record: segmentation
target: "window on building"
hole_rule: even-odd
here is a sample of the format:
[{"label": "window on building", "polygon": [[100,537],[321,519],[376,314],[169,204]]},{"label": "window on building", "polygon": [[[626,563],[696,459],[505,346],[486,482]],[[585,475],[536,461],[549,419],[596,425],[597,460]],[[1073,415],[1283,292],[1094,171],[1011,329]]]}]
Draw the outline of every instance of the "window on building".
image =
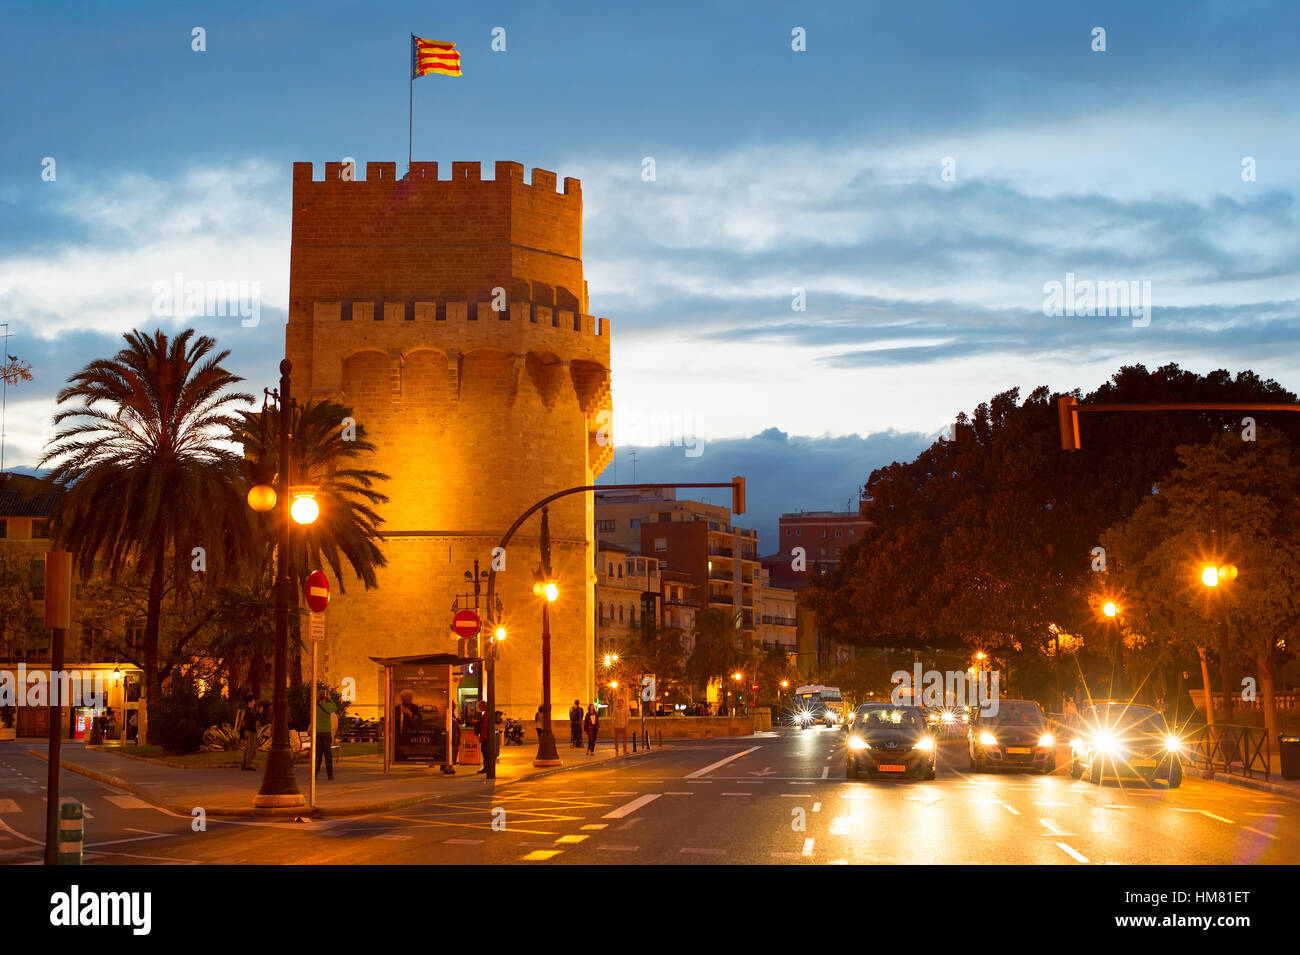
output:
[{"label": "window on building", "polygon": [[406,302],[404,305],[404,321],[414,321],[415,317],[415,302]]},{"label": "window on building", "polygon": [[840,529],[836,529],[835,534],[835,538],[840,538],[842,535],[842,530]]},{"label": "window on building", "polygon": [[667,549],[667,538],[655,538],[655,552],[665,552]]},{"label": "window on building", "polygon": [[641,525],[641,518],[631,518],[629,521],[630,529],[639,529]]},{"label": "window on building", "polygon": [[611,533],[616,530],[616,520],[598,520],[596,523],[597,531]]},{"label": "window on building", "polygon": [[341,303],[341,321],[352,321],[352,302],[349,301]]},{"label": "window on building", "polygon": [[820,554],[818,554],[822,557],[826,557],[826,549],[824,548],[820,548]]},{"label": "window on building", "polygon": [[4,539],[7,538],[7,520],[0,519],[0,539]]},{"label": "window on building", "polygon": [[786,531],[786,536],[788,537],[793,536],[794,532],[793,529],[787,528]]},{"label": "window on building", "polygon": [[598,611],[598,622],[603,625],[605,617],[604,605],[598,603],[597,607]]},{"label": "window on building", "polygon": [[614,566],[611,561],[608,566],[608,575],[613,578],[614,575]]},{"label": "window on building", "polygon": [[48,526],[49,522],[45,519],[37,519],[32,521],[32,539],[48,539],[49,535]]},{"label": "window on building", "polygon": [[385,304],[382,300],[375,303],[374,307],[373,320],[378,321],[384,320],[384,314]]},{"label": "window on building", "polygon": [[618,611],[619,619],[620,623],[624,622],[624,609],[623,605],[619,605]]},{"label": "window on building", "polygon": [[623,572],[623,565],[621,564],[617,567],[618,573],[618,579],[622,579],[624,575]]},{"label": "window on building", "polygon": [[821,531],[821,535],[819,535],[823,538],[827,538],[827,533],[826,529],[823,528]]},{"label": "window on building", "polygon": [[801,536],[801,529],[796,529],[795,532],[795,536]]}]

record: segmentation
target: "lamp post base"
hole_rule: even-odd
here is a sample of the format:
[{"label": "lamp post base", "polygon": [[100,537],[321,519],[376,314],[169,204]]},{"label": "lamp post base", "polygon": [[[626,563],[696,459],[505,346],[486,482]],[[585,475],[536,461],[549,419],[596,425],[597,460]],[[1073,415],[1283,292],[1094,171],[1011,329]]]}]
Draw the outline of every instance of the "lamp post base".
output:
[{"label": "lamp post base", "polygon": [[559,757],[553,733],[545,729],[539,739],[538,752],[533,764],[536,767],[551,767],[564,765]]},{"label": "lamp post base", "polygon": [[253,804],[255,808],[288,808],[305,807],[308,803],[301,793],[291,793],[289,794],[259,794],[255,796]]}]

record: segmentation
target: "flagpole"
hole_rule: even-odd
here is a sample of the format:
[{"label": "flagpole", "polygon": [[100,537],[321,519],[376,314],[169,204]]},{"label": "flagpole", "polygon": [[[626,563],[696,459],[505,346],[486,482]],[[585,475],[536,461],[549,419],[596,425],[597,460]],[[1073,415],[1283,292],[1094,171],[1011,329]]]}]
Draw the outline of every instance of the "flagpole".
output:
[{"label": "flagpole", "polygon": [[415,36],[411,33],[411,55],[412,61],[410,73],[410,81],[408,103],[408,178],[410,174],[413,150],[412,146],[413,138],[413,84],[415,76]]}]

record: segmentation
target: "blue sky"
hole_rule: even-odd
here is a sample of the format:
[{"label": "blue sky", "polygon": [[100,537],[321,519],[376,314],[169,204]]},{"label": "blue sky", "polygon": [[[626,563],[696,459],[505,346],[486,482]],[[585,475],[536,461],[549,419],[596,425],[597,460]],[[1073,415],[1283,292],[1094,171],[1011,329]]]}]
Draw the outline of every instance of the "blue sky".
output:
[{"label": "blue sky", "polygon": [[[10,322],[11,349],[33,363],[38,380],[9,393],[7,465],[35,461],[59,385],[86,360],[115,351],[121,330],[153,324],[151,284],[172,275],[260,283],[261,323],[253,329],[219,316],[195,322],[233,352],[229,363],[257,386],[272,381],[286,303],[291,162],[402,160],[407,136],[407,34],[458,42],[466,76],[415,84],[415,158],[521,162],[583,179],[586,265],[593,312],[612,318],[617,414],[682,420],[707,440],[698,458],[664,447],[641,454],[643,480],[760,469],[750,481],[755,523],[770,541],[777,511],[843,506],[873,467],[916,452],[960,412],[1009,387],[1094,388],[1121,364],[1178,362],[1196,370],[1252,368],[1297,390],[1300,139],[1297,104],[1299,6],[1292,3],[925,3],[910,4],[659,3],[655,4],[65,4],[56,15],[40,4],[0,11],[0,321]],[[1151,282],[1153,311],[1145,328],[1122,317],[1045,317],[1043,285],[1070,273],[1086,280]],[[506,29],[506,52],[490,51],[493,27]],[[207,52],[191,51],[193,27],[205,28]],[[806,29],[807,51],[791,50],[792,28]],[[56,160],[56,181],[41,181],[44,157]],[[1090,49],[1097,26],[1106,29],[1106,52]],[[656,181],[641,179],[644,157],[655,158]],[[805,289],[806,311],[792,311],[793,288]],[[1242,180],[1244,158],[1254,159],[1255,181]]]}]

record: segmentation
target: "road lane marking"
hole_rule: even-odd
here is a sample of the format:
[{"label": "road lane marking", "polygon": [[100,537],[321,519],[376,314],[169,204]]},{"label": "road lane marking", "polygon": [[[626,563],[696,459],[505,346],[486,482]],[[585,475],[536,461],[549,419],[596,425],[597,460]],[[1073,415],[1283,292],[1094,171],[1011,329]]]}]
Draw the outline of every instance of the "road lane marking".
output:
[{"label": "road lane marking", "polygon": [[722,849],[706,848],[681,848],[680,854],[720,855],[725,854],[726,850]]},{"label": "road lane marking", "polygon": [[605,814],[602,818],[622,818],[634,812],[638,809],[660,797],[661,794],[655,793],[640,796],[626,804],[611,811]]},{"label": "road lane marking", "polygon": [[801,855],[805,857],[810,857],[813,855],[814,839],[812,836],[805,839]]},{"label": "road lane marking", "polygon": [[545,861],[561,853],[564,850],[542,850],[538,849],[521,857],[521,861]]},{"label": "road lane marking", "polygon": [[821,807],[821,802],[815,802],[812,809],[813,813],[819,812]]},{"label": "road lane marking", "polygon": [[694,795],[694,791],[669,791],[664,794],[667,795]]},{"label": "road lane marking", "polygon": [[828,779],[829,770],[829,766],[823,768],[821,779]]},{"label": "road lane marking", "polygon": [[747,797],[753,794],[749,792],[723,792],[719,795],[726,796],[736,796]]},{"label": "road lane marking", "polygon": [[122,809],[138,809],[153,808],[150,804],[139,798],[133,795],[105,795],[104,799]]},{"label": "road lane marking", "polygon": [[698,778],[706,775],[714,770],[745,756],[762,748],[761,746],[755,746],[720,760],[690,774],[682,778],[691,779]]},{"label": "road lane marking", "polygon": [[1019,811],[1010,805],[1004,803],[1003,807],[1013,814],[1017,815],[1021,815]]},{"label": "road lane marking", "polygon": [[453,838],[449,839],[443,840],[443,844],[456,845],[477,845],[481,844],[486,840],[478,839],[471,839]]},{"label": "road lane marking", "polygon": [[11,799],[0,799],[0,813],[17,813],[22,811],[15,800]]},{"label": "road lane marking", "polygon": [[8,833],[12,836],[21,840],[37,845],[44,846],[44,841],[31,838],[16,831],[0,820],[0,829]]},{"label": "road lane marking", "polygon": [[1196,813],[1230,824],[1235,824],[1233,820],[1221,816],[1202,809],[1180,808],[1176,807],[1176,811],[1191,813]]},{"label": "road lane marking", "polygon": [[1274,840],[1277,840],[1281,837],[1249,826],[1242,826],[1243,829]]},{"label": "road lane marking", "polygon": [[639,846],[609,845],[602,845],[598,847],[598,851],[634,852],[639,850]]},{"label": "road lane marking", "polygon": [[587,824],[580,827],[584,830],[604,830],[609,824]]},{"label": "road lane marking", "polygon": [[1284,814],[1280,813],[1252,812],[1247,812],[1246,815],[1276,818],[1284,818]]},{"label": "road lane marking", "polygon": [[1058,837],[1073,836],[1073,833],[1063,832],[1056,828],[1054,821],[1049,819],[1039,819],[1039,822],[1047,828],[1051,835]]},{"label": "road lane marking", "polygon": [[1063,842],[1057,842],[1056,846],[1069,855],[1077,861],[1083,864],[1090,864],[1089,859],[1078,852]]},{"label": "road lane marking", "polygon": [[637,795],[637,792],[623,791],[612,791],[607,795],[618,796],[622,796]]},{"label": "road lane marking", "polygon": [[591,837],[587,835],[571,834],[573,835],[565,835],[560,837],[556,840],[556,844],[568,844],[579,843]]},{"label": "road lane marking", "polygon": [[371,838],[394,841],[403,841],[412,839],[413,837],[408,834],[386,833],[374,836]]},{"label": "road lane marking", "polygon": [[1111,804],[1104,804],[1104,808],[1119,809],[1138,809],[1139,807],[1129,805]]}]

